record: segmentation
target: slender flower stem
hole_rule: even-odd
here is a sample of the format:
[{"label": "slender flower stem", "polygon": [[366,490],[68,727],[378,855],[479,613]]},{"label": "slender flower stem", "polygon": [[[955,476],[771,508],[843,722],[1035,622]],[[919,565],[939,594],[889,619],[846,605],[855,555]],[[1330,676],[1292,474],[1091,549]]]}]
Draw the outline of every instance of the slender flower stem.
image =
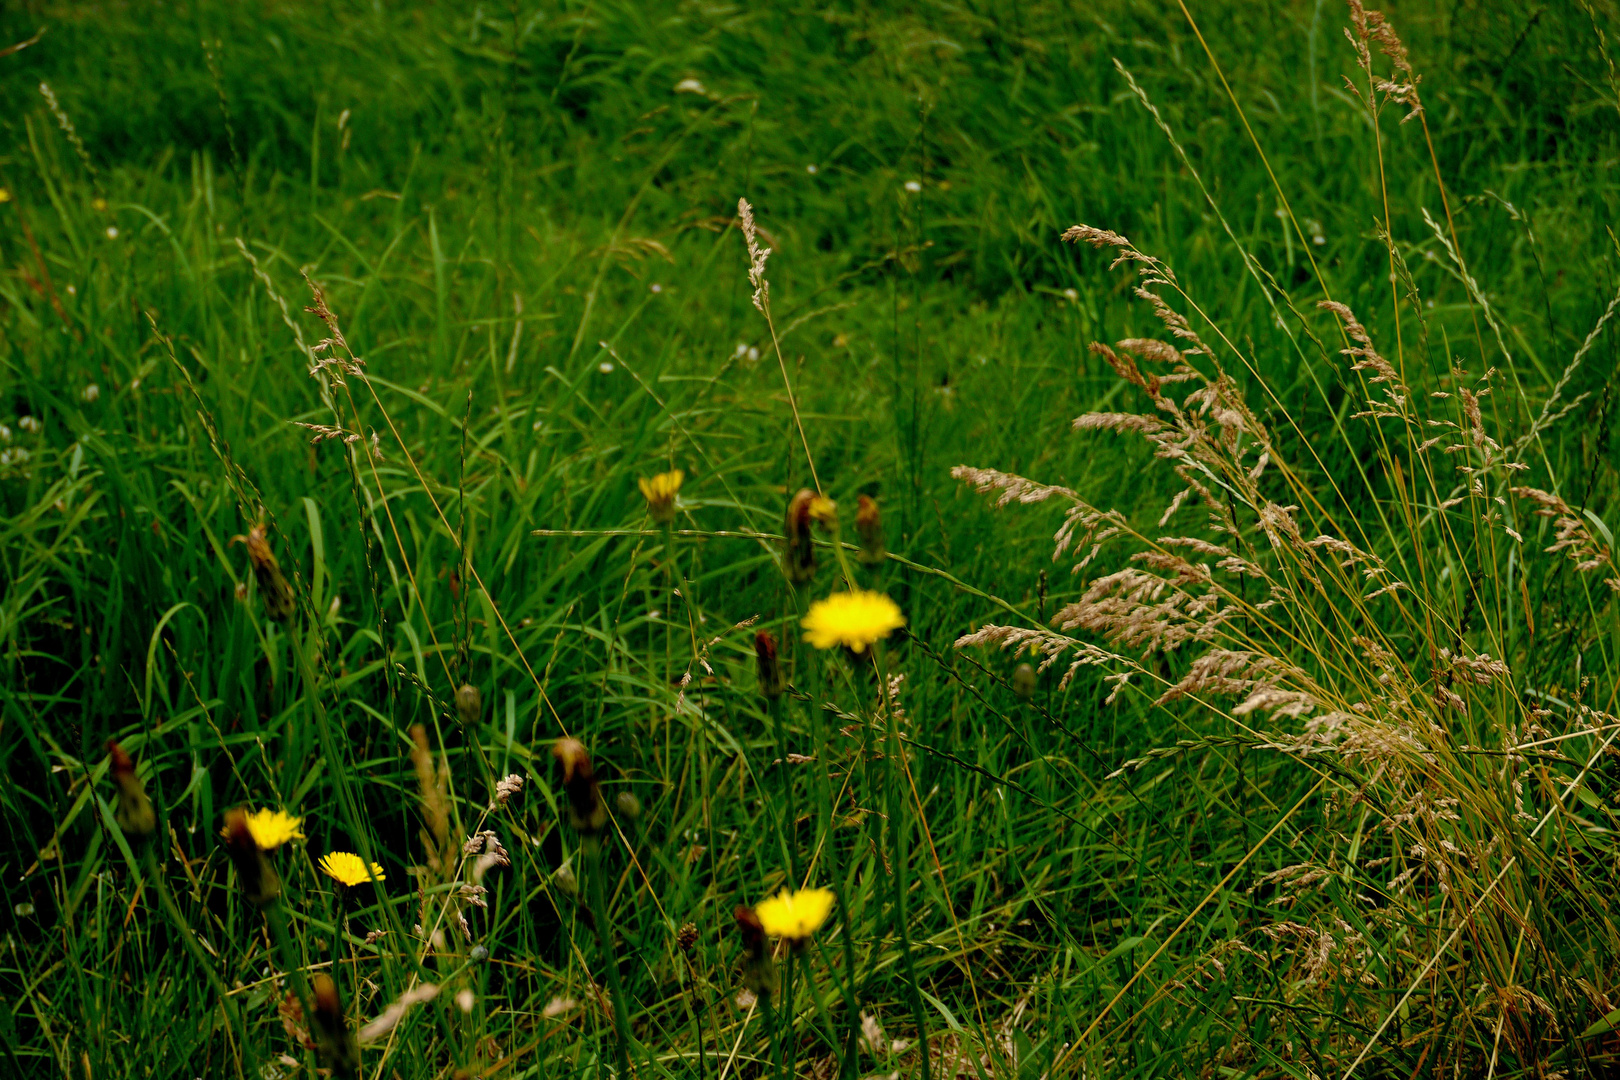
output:
[{"label": "slender flower stem", "polygon": [[901,948],[902,967],[920,1048],[921,1076],[926,1080],[930,1077],[929,1051],[919,986],[916,974],[909,930],[908,899],[908,867],[906,847],[908,808],[896,763],[904,752],[899,735],[898,721],[893,704],[888,698],[888,682],[884,651],[880,644],[874,646],[874,659],[877,665],[879,701],[888,721],[888,747],[885,755],[889,818],[888,824],[895,898],[893,909],[894,925]]},{"label": "slender flower stem", "polygon": [[776,739],[787,812],[786,825],[783,831],[783,841],[787,855],[790,882],[799,884],[797,844],[797,812],[792,770],[789,765],[783,713],[785,706],[785,695],[779,694],[770,700],[769,705]]},{"label": "slender flower stem", "polygon": [[796,1017],[796,988],[795,984],[796,964],[795,950],[788,947],[783,966],[784,972],[782,998],[784,1006],[784,1015],[783,1076],[789,1078],[796,1077],[797,1034],[795,1029]]},{"label": "slender flower stem", "polygon": [[611,997],[616,1035],[615,1045],[617,1069],[620,1080],[630,1080],[628,1053],[632,1036],[627,1009],[624,999],[603,884],[602,854],[599,837],[589,836],[582,840],[594,922],[602,948]]}]

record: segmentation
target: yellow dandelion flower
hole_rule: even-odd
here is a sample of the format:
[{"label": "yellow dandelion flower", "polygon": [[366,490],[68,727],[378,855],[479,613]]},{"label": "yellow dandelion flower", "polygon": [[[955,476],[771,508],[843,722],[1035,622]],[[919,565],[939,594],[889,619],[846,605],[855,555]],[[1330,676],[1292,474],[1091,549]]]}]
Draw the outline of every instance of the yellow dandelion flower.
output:
[{"label": "yellow dandelion flower", "polygon": [[784,888],[777,896],[767,899],[756,906],[755,913],[766,933],[795,941],[807,939],[827,921],[834,901],[833,891],[822,888],[812,888],[794,891]]},{"label": "yellow dandelion flower", "polygon": [[857,590],[852,592],[835,593],[826,599],[815,602],[801,624],[806,629],[805,640],[818,649],[826,650],[842,644],[858,654],[906,623],[896,604],[884,594],[872,591]]},{"label": "yellow dandelion flower", "polygon": [[374,862],[370,866],[371,875],[368,875],[365,861],[358,855],[347,852],[334,851],[317,861],[320,869],[344,886],[356,886],[374,878],[379,882],[383,880],[385,875],[382,867]]},{"label": "yellow dandelion flower", "polygon": [[[279,810],[262,809],[245,813],[247,829],[260,850],[269,851],[293,839],[305,839],[300,829],[303,819]],[[229,837],[227,831],[222,831],[221,835]]]},{"label": "yellow dandelion flower", "polygon": [[824,495],[817,495],[811,501],[808,508],[809,517],[829,531],[837,527],[837,503]]},{"label": "yellow dandelion flower", "polygon": [[675,513],[675,500],[684,479],[683,471],[677,469],[639,480],[639,487],[647,502],[649,513],[655,522],[662,524],[673,520]]}]

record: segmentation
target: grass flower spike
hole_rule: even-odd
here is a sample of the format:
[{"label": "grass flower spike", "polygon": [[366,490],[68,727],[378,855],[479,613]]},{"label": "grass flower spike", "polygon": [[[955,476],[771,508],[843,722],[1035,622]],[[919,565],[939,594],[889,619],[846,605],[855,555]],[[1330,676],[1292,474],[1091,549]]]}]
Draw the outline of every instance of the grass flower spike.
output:
[{"label": "grass flower spike", "polygon": [[818,649],[824,650],[842,645],[857,653],[861,653],[894,630],[904,626],[905,620],[896,604],[886,595],[872,591],[858,590],[850,592],[837,593],[813,604],[802,625],[806,631],[805,640]]},{"label": "grass flower spike", "polygon": [[831,911],[834,900],[833,891],[821,887],[792,891],[785,888],[776,895],[758,904],[754,910],[760,924],[766,933],[796,942],[809,938],[825,923]]},{"label": "grass flower spike", "polygon": [[[281,810],[264,809],[248,812],[241,812],[247,832],[261,851],[270,851],[293,839],[305,839],[301,829],[302,818],[292,816]],[[222,835],[230,838],[227,829]]]},{"label": "grass flower spike", "polygon": [[675,501],[684,479],[684,472],[677,469],[639,480],[639,487],[647,502],[649,514],[655,522],[662,524],[672,521],[675,514]]},{"label": "grass flower spike", "polygon": [[365,861],[354,853],[334,851],[321,858],[318,862],[320,869],[342,885],[352,887],[373,879],[380,882],[385,878],[383,868],[378,864],[372,862],[368,876]]}]

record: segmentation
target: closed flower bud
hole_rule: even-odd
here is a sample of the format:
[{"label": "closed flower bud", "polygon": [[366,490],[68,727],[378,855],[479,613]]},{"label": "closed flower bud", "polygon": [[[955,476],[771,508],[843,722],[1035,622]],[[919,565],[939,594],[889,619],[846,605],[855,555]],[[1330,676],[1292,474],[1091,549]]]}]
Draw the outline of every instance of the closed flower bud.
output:
[{"label": "closed flower bud", "polygon": [[262,910],[277,902],[281,893],[281,885],[278,874],[250,830],[248,812],[238,809],[226,812],[224,832],[227,851],[235,868],[246,900]]},{"label": "closed flower bud", "polygon": [[802,584],[813,579],[816,567],[811,532],[811,507],[817,497],[814,492],[802,488],[789,502],[784,525],[785,544],[784,569],[788,580],[794,584]]},{"label": "closed flower bud", "polygon": [[250,530],[247,535],[234,537],[232,542],[242,541],[246,546],[252,567],[264,600],[266,615],[276,621],[285,622],[292,617],[294,610],[294,597],[291,587],[284,576],[267,542],[265,527],[260,525]]},{"label": "closed flower bud", "polygon": [[878,504],[869,495],[859,495],[856,517],[856,527],[861,546],[860,560],[867,565],[879,565],[886,559],[886,551]]},{"label": "closed flower bud", "polygon": [[571,738],[563,738],[554,743],[552,751],[562,770],[564,790],[569,800],[571,823],[584,836],[594,836],[602,830],[607,820],[607,814],[593,770],[591,759],[583,744]]},{"label": "closed flower bud", "polygon": [[577,897],[579,893],[579,883],[576,875],[570,865],[564,865],[558,869],[554,876],[554,883],[567,895],[571,897]]},{"label": "closed flower bud", "polygon": [[784,693],[785,685],[782,674],[776,638],[767,630],[759,630],[755,636],[755,651],[758,671],[759,691],[763,696],[773,699]]},{"label": "closed flower bud", "polygon": [[758,996],[765,997],[776,990],[775,972],[768,940],[764,927],[753,908],[740,905],[734,909],[734,918],[745,950],[743,979],[744,985]]},{"label": "closed flower bud", "polygon": [[136,772],[134,762],[115,740],[109,740],[107,744],[110,761],[110,772],[119,792],[115,820],[130,841],[143,841],[155,832],[157,825],[154,809]]},{"label": "closed flower bud", "polygon": [[332,979],[323,973],[315,975],[313,981],[313,1032],[320,1061],[336,1078],[358,1077],[359,1061],[357,1045],[348,1028],[336,985]]},{"label": "closed flower bud", "polygon": [[471,725],[479,721],[482,715],[482,696],[479,688],[470,684],[462,684],[455,693],[455,706],[460,722],[464,725]]},{"label": "closed flower bud", "polygon": [[615,796],[615,808],[618,814],[631,821],[638,821],[644,811],[640,800],[634,793],[627,791],[622,791]]},{"label": "closed flower bud", "polygon": [[1020,698],[1027,701],[1033,696],[1037,683],[1037,673],[1032,665],[1028,663],[1020,663],[1012,675],[1012,685],[1015,692]]}]

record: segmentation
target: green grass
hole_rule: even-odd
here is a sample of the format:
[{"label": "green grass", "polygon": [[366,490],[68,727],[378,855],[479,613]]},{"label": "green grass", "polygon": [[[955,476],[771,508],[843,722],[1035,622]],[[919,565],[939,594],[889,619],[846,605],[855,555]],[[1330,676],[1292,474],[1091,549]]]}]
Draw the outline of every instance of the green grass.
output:
[{"label": "green grass", "polygon": [[[1209,54],[1178,5],[394,5],[196,2],[171,9],[46,3],[0,15],[0,47],[47,32],[0,67],[0,425],[0,607],[4,945],[0,958],[0,1059],[16,1076],[308,1076],[317,1064],[276,1014],[294,967],[333,973],[354,1026],[423,980],[444,988],[362,1056],[366,1076],[585,1076],[617,1071],[616,1002],[629,1014],[631,1067],[642,1076],[815,1075],[917,1074],[920,1014],[935,1076],[1143,1075],[1341,1076],[1370,1042],[1357,1076],[1528,1075],[1613,1068],[1614,1035],[1588,1029],[1616,1006],[1614,765],[1591,734],[1509,782],[1505,748],[1614,723],[1616,599],[1548,547],[1551,524],[1501,504],[1528,543],[1495,548],[1487,498],[1449,533],[1406,528],[1415,460],[1354,414],[1365,394],[1318,299],[1346,302],[1423,395],[1498,368],[1485,414],[1503,444],[1524,433],[1616,291],[1620,100],[1608,50],[1620,26],[1611,7],[1407,4],[1389,12],[1418,69],[1433,144],[1393,106],[1376,132],[1341,77],[1359,77],[1337,5],[1188,4]],[[1276,497],[1394,564],[1430,570],[1418,592],[1456,640],[1388,609],[1326,596],[1274,646],[1322,685],[1359,679],[1348,634],[1383,632],[1429,680],[1441,645],[1507,658],[1513,687],[1481,694],[1438,764],[1398,758],[1431,797],[1460,799],[1460,823],[1393,824],[1399,782],[1368,758],[1278,752],[1262,734],[1302,726],[1201,700],[1154,707],[1150,678],[1184,676],[1192,650],[1154,653],[1113,705],[1101,667],[1015,694],[1011,654],[952,644],[989,621],[1039,626],[1125,558],[1115,551],[1078,576],[1050,558],[1056,508],[995,509],[949,473],[967,463],[1064,485],[1153,538],[1202,532],[1203,506],[1154,528],[1179,481],[1137,438],[1070,430],[1087,410],[1153,412],[1086,344],[1165,334],[1125,267],[1057,238],[1075,222],[1116,230],[1166,264],[1231,345],[1216,351],[1274,437]],[[781,369],[786,366],[818,477],[851,540],[857,495],[876,496],[894,561],[848,575],[897,599],[909,622],[882,662],[905,679],[894,729],[866,670],[799,644],[802,608],[843,583],[833,552],[796,593],[776,554],[788,497],[813,481]],[[1514,483],[1556,491],[1605,531],[1616,519],[1615,336],[1603,333],[1560,397],[1579,405],[1543,434]],[[411,727],[447,762],[451,849],[475,826],[495,829],[513,858],[438,951],[415,935],[430,871]],[[748,1010],[734,906],[758,903],[809,862],[840,908],[799,961],[793,1010]],[[237,805],[289,808],[309,838],[277,852],[287,941],[245,899],[217,833]],[[590,747],[608,803],[629,792],[597,854],[571,825],[549,745],[566,731]],[[133,754],[162,826],[145,849],[117,827],[107,739]],[[292,621],[270,620],[239,536],[261,523],[297,597]],[[782,367],[751,295],[736,199],[748,197],[763,227]],[[308,348],[325,337],[300,270],[320,285],[363,374],[310,376]],[[1310,981],[1294,927],[1366,938],[1367,957]],[[774,628],[796,684],[777,714],[757,690],[752,635]],[[333,848],[375,857],[387,878],[340,901],[314,860]],[[1424,218],[1450,208],[1460,248],[1502,328],[1499,343]],[[636,480],[673,467],[687,472],[673,536],[650,521]],[[848,992],[910,1050],[847,1053]],[[1414,287],[1396,325],[1384,221]],[[1331,870],[1320,890],[1294,891],[1266,875],[1305,863]],[[1459,845],[1443,889],[1412,843]],[[462,682],[480,689],[482,715],[460,725],[452,700]],[[495,779],[514,772],[525,791],[485,819]],[[1427,875],[1399,897],[1388,883],[1408,857]],[[301,423],[340,426],[360,439],[311,442]],[[1161,112],[1174,144],[1134,95],[1117,59]]]}]

